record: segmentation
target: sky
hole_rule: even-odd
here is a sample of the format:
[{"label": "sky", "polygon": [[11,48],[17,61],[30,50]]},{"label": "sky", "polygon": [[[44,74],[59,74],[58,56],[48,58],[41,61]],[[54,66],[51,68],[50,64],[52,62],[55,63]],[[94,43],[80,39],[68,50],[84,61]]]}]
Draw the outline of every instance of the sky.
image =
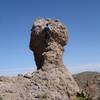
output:
[{"label": "sky", "polygon": [[65,46],[65,51],[63,57],[63,61],[64,63],[70,71],[72,73],[78,73],[84,71],[100,71],[100,0],[0,0],[0,75],[16,75],[19,73],[24,73],[36,70],[36,66],[34,60],[33,54],[32,53],[29,49],[29,45],[31,29],[33,21],[37,18],[45,18],[60,19],[62,23],[64,23],[68,30],[69,39],[68,44],[69,45]]}]

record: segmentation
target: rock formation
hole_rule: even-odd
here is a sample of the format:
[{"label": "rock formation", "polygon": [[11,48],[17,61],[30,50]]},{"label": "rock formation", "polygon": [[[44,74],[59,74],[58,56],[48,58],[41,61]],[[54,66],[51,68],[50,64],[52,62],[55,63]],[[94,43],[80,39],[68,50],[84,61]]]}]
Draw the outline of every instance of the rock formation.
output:
[{"label": "rock formation", "polygon": [[[50,67],[53,67],[49,64],[53,64],[58,66],[59,64],[63,64],[62,61],[62,57],[64,49],[64,47],[66,44],[68,40],[67,30],[64,25],[60,22],[56,20],[44,19],[38,19],[40,20],[36,20],[33,24],[31,35],[30,45],[30,49],[33,51],[37,67],[37,69],[44,68],[44,67],[48,68],[49,67],[46,67],[50,65]],[[50,32],[47,34],[44,29],[45,29],[46,25],[47,24],[48,24],[50,28]],[[50,35],[49,39],[45,37],[47,36],[45,35],[48,35],[49,33]]]},{"label": "rock formation", "polygon": [[[44,19],[37,19],[33,24],[31,32],[30,47],[30,48],[33,52],[38,70],[37,71],[30,74],[20,75],[19,75],[16,77],[10,78],[4,77],[0,77],[0,100],[72,100],[71,97],[76,95],[76,94],[79,90],[79,88],[72,76],[69,72],[65,67],[63,63],[62,58],[64,50],[64,47],[67,43],[68,39],[67,30],[63,24],[59,21],[58,20]],[[50,29],[48,33],[47,34],[45,30],[46,24],[48,24]]]}]

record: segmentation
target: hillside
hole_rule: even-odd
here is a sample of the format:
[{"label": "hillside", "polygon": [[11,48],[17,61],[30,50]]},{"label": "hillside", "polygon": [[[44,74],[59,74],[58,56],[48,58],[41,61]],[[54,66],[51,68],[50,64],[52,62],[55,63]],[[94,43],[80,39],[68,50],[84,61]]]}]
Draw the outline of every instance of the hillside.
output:
[{"label": "hillside", "polygon": [[100,100],[100,73],[96,72],[84,72],[74,75],[73,76],[81,89],[87,92],[90,96],[91,98],[92,96],[92,100]]}]

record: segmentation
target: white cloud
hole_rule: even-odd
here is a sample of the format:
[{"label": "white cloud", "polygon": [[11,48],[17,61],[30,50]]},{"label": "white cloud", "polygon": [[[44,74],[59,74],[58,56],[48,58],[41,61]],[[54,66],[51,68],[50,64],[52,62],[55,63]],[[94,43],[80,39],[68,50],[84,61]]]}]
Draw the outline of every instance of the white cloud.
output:
[{"label": "white cloud", "polygon": [[93,71],[100,72],[100,64],[86,64],[82,65],[78,65],[72,66],[68,66],[68,68],[70,71],[70,72],[74,74],[74,73],[78,73],[86,71]]},{"label": "white cloud", "polygon": [[16,76],[16,75],[21,73],[24,74],[28,72],[32,72],[36,70],[36,67],[21,67],[19,68],[15,67],[9,68],[11,67],[5,68],[7,67],[2,67],[0,70],[0,76],[3,76],[1,75],[6,76]]},{"label": "white cloud", "polygon": [[88,64],[84,65],[77,65],[77,67],[92,67],[90,66],[95,67],[100,67],[100,64]]}]

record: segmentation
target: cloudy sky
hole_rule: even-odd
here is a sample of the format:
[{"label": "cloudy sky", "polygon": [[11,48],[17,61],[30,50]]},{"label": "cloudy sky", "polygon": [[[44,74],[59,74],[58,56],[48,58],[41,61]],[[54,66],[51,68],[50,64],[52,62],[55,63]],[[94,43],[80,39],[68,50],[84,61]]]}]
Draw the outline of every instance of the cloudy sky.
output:
[{"label": "cloudy sky", "polygon": [[32,53],[29,49],[30,32],[33,21],[37,18],[47,18],[47,17],[55,19],[60,19],[65,25],[68,29],[69,38],[69,42],[67,46],[66,45],[65,50],[63,58],[64,63],[67,67],[73,73],[77,73],[83,71],[100,71],[100,0],[0,0],[0,75],[15,75],[18,73],[36,70],[34,59]]}]

